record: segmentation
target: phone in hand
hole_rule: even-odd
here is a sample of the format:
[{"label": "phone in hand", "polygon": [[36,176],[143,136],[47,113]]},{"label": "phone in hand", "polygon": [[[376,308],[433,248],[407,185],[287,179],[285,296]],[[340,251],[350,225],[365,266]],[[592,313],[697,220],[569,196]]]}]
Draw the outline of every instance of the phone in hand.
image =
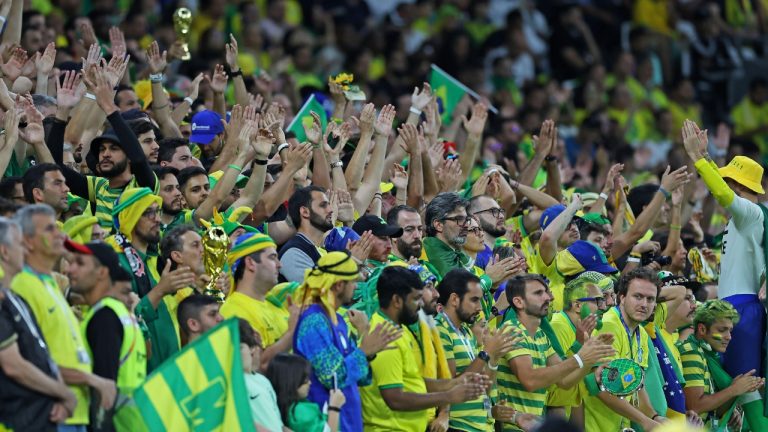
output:
[{"label": "phone in hand", "polygon": [[335,371],[332,376],[333,388],[333,390],[338,390],[338,385],[337,374]]}]

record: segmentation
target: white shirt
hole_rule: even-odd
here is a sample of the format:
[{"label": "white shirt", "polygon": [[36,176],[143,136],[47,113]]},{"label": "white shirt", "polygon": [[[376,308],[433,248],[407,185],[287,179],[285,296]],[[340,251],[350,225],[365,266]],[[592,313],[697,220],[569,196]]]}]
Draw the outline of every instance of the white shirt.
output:
[{"label": "white shirt", "polygon": [[723,238],[720,275],[718,290],[718,297],[722,299],[739,294],[757,294],[760,288],[761,275],[765,273],[765,260],[763,248],[764,218],[762,211],[758,205],[736,195],[732,203],[727,209],[732,216],[727,225]]}]

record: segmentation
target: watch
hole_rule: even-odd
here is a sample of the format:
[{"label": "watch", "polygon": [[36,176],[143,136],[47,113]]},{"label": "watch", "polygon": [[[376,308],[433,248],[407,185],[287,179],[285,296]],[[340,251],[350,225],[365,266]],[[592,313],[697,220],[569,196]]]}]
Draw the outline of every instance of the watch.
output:
[{"label": "watch", "polygon": [[490,356],[486,351],[482,350],[478,352],[478,358],[479,358],[486,362],[486,363],[490,363]]}]

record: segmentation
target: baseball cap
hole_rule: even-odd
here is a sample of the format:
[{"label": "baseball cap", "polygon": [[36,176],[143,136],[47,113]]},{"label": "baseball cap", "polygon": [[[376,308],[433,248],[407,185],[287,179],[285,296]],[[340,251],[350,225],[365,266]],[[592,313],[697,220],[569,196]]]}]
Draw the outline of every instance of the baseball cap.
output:
[{"label": "baseball cap", "polygon": [[612,223],[608,219],[599,213],[593,212],[591,213],[586,213],[580,218],[587,222],[594,224],[603,225]]},{"label": "baseball cap", "polygon": [[72,252],[81,254],[94,256],[98,260],[100,264],[108,268],[110,276],[113,282],[124,281],[131,281],[132,277],[130,273],[120,265],[118,256],[113,247],[106,243],[102,242],[90,242],[82,244],[68,239],[65,242],[66,249]]},{"label": "baseball cap", "polygon": [[345,251],[349,241],[355,241],[360,239],[360,236],[355,231],[348,227],[335,227],[326,237],[324,243],[324,249],[329,252],[334,251]]},{"label": "baseball cap", "polygon": [[610,265],[601,249],[597,246],[590,242],[582,240],[577,240],[564,251],[558,253],[556,258],[558,271],[565,276],[572,276],[587,271],[592,271],[605,274],[618,272],[618,269]]},{"label": "baseball cap", "polygon": [[658,274],[659,279],[663,287],[674,286],[683,286],[689,289],[696,290],[702,285],[698,282],[692,281],[685,277],[676,275],[668,271],[660,271]]},{"label": "baseball cap", "polygon": [[209,110],[204,110],[195,114],[192,118],[192,123],[191,127],[192,131],[189,140],[190,142],[202,145],[206,145],[210,144],[214,137],[224,132],[224,128],[221,122],[221,116],[216,112]]},{"label": "baseball cap", "polygon": [[88,153],[86,155],[86,164],[92,173],[98,173],[97,168],[99,161],[98,157],[100,144],[104,142],[112,142],[122,148],[122,143],[114,130],[110,129],[106,131],[106,132],[92,140]]},{"label": "baseball cap", "polygon": [[366,231],[371,231],[375,236],[384,237],[390,237],[394,238],[401,237],[403,233],[403,229],[396,225],[389,225],[382,219],[374,215],[364,215],[357,220],[353,225],[352,228],[358,235],[362,235]]}]

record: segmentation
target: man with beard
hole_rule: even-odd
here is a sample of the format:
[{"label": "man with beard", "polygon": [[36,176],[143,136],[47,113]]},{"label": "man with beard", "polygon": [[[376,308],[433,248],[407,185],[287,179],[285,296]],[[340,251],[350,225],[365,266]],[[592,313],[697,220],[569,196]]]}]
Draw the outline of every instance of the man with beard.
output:
[{"label": "man with beard", "polygon": [[[639,268],[622,275],[617,286],[619,305],[611,309],[603,315],[601,329],[595,331],[594,336],[610,334],[613,339],[612,345],[616,353],[605,360],[624,359],[633,361],[644,369],[648,368],[651,349],[649,336],[642,324],[650,318],[656,306],[659,290],[657,275],[645,268]],[[630,422],[640,425],[645,430],[651,430],[665,420],[662,413],[656,413],[651,404],[646,390],[642,388],[633,395],[622,398],[592,387],[590,394],[584,398],[585,410],[585,430],[617,430],[630,426]],[[600,368],[594,375],[599,376]]]},{"label": "man with beard", "polygon": [[52,207],[57,215],[57,220],[61,217],[62,213],[66,211],[68,207],[68,197],[69,187],[67,186],[65,178],[60,167],[54,164],[46,163],[42,163],[31,167],[22,178],[22,184],[25,198],[28,202],[33,204],[38,203],[46,204]]},{"label": "man with beard", "polygon": [[483,233],[484,243],[484,249],[478,253],[474,264],[484,270],[489,263],[493,261],[493,249],[496,244],[496,240],[506,234],[505,219],[505,211],[496,200],[489,196],[485,195],[480,195],[472,198],[469,202],[468,213],[476,218]]},{"label": "man with beard", "polygon": [[141,117],[132,120],[128,123],[134,134],[137,138],[144,154],[151,166],[152,165],[158,165],[159,146],[156,139],[155,131],[150,119],[147,117]]},{"label": "man with beard", "polygon": [[288,214],[297,231],[296,235],[283,245],[279,252],[279,256],[281,264],[280,274],[287,282],[303,282],[305,270],[313,267],[325,251],[320,249],[326,232],[333,228],[333,211],[324,188],[317,186],[308,186],[295,191],[288,202]]},{"label": "man with beard", "polygon": [[[510,306],[504,317],[501,327],[508,326],[524,334],[522,343],[503,357],[499,367],[500,394],[518,412],[538,417],[544,415],[544,408],[550,386],[555,385],[560,389],[569,389],[576,385],[590,372],[593,366],[614,352],[609,337],[597,338],[585,338],[585,343],[572,356],[560,358],[543,328],[542,321],[547,319],[552,298],[552,294],[545,280],[539,275],[524,275],[514,277],[508,281],[505,293]],[[505,422],[512,424],[511,431],[520,428],[528,429],[518,414]]]},{"label": "man with beard", "polygon": [[574,220],[575,215],[583,206],[580,195],[574,194],[568,207],[559,204],[545,209],[540,219],[540,224],[542,231],[541,237],[537,246],[538,251],[533,260],[534,265],[531,272],[541,274],[549,280],[549,287],[554,295],[553,304],[555,312],[563,309],[563,298],[564,278],[558,271],[556,263],[558,255],[576,241],[580,239],[579,231]]},{"label": "man with beard", "polygon": [[[65,247],[74,254],[67,270],[72,290],[83,297],[89,308],[82,320],[81,327],[86,343],[87,348],[93,359],[93,373],[103,378],[116,382],[119,397],[116,406],[120,407],[129,402],[134,391],[145,380],[147,355],[145,341],[140,327],[134,315],[128,309],[125,302],[130,298],[131,286],[119,282],[130,282],[131,276],[119,263],[119,258],[111,246],[102,242],[93,242],[81,244],[66,240]],[[107,409],[106,416],[96,407],[91,406],[91,431],[113,431],[121,426],[130,428],[132,418],[114,416],[114,411]]]},{"label": "man with beard", "polygon": [[444,404],[457,404],[474,399],[485,392],[485,386],[491,382],[486,376],[475,373],[467,374],[460,379],[434,379],[427,381],[422,377],[414,353],[415,337],[408,327],[418,323],[418,312],[422,307],[423,284],[416,273],[401,265],[384,268],[376,286],[381,307],[370,320],[371,327],[386,323],[402,328],[402,336],[387,349],[379,353],[370,363],[372,374],[372,383],[360,389],[363,408],[363,419],[365,430],[425,431],[430,420],[429,409]]},{"label": "man with beard", "polygon": [[220,303],[213,297],[201,294],[192,294],[179,303],[177,314],[181,338],[186,340],[185,345],[190,343],[199,338],[206,332],[220,323],[224,319],[220,312]]},{"label": "man with beard", "polygon": [[[482,373],[492,380],[496,380],[496,371],[499,366],[498,362],[504,355],[512,350],[520,338],[509,331],[497,331],[493,334],[485,333],[482,340],[478,340],[471,328],[481,313],[481,299],[483,294],[479,278],[464,269],[453,269],[445,275],[439,286],[439,304],[443,305],[443,310],[437,317],[437,325],[441,341],[451,375],[455,377],[469,373]],[[492,408],[491,399],[485,392],[480,397],[465,403],[452,404],[450,408],[449,423],[450,430],[477,431],[493,431],[495,419],[505,414],[504,408]]]},{"label": "man with beard", "polygon": [[167,261],[161,273],[157,265],[158,255],[157,248],[160,241],[160,213],[162,199],[147,188],[134,188],[124,190],[114,207],[115,223],[118,232],[106,240],[118,253],[121,265],[132,273],[132,289],[140,298],[136,311],[137,316],[141,317],[147,325],[151,342],[151,349],[147,369],[149,373],[179,350],[179,340],[176,329],[175,315],[169,311],[175,311],[178,304],[173,295],[180,289],[194,285],[196,280],[195,274],[190,268],[185,266],[170,270],[171,262]]},{"label": "man with beard", "polygon": [[54,159],[63,171],[66,182],[73,194],[89,200],[101,226],[108,232],[112,231],[113,225],[112,211],[115,201],[126,188],[147,187],[156,192],[158,183],[138,139],[122,117],[114,100],[114,91],[103,71],[97,71],[95,82],[91,82],[84,78],[89,89],[95,95],[98,106],[107,114],[107,118],[112,128],[100,136],[92,140],[86,159],[89,169],[94,175],[86,176],[66,166],[63,161],[64,130],[66,126],[66,121],[54,121],[49,132],[47,143]]},{"label": "man with beard", "polygon": [[471,260],[461,249],[466,240],[468,216],[466,211],[467,201],[454,192],[445,192],[437,195],[427,206],[425,213],[427,238],[424,239],[423,244],[428,260],[438,272],[438,277],[442,277],[453,268],[466,268]]},{"label": "man with beard", "polygon": [[264,351],[261,356],[261,370],[265,370],[272,358],[279,353],[288,352],[291,348],[298,315],[298,307],[289,305],[288,309],[284,309],[265,299],[267,293],[277,284],[281,265],[274,242],[269,236],[259,233],[246,233],[236,239],[228,255],[228,260],[233,276],[235,286],[234,290],[227,298],[221,309],[221,313],[226,319],[234,316],[247,320],[261,336]]},{"label": "man with beard", "polygon": [[353,224],[352,228],[358,235],[362,236],[365,232],[369,231],[373,234],[372,245],[366,265],[370,269],[375,272],[377,269],[381,269],[388,261],[390,253],[392,249],[392,240],[403,235],[404,230],[398,226],[389,224],[377,216],[368,214],[362,216]]}]

